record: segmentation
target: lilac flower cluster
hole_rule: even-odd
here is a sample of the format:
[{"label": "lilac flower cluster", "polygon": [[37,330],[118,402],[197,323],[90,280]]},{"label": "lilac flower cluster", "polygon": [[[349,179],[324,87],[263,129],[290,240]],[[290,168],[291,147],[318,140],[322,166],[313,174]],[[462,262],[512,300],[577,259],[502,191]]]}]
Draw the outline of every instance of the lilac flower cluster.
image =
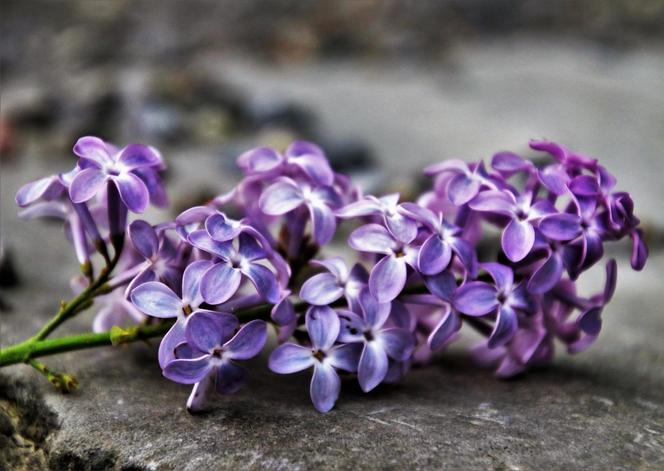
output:
[{"label": "lilac flower cluster", "polygon": [[[162,207],[168,204],[159,174],[165,168],[161,155],[151,147],[134,144],[119,149],[94,137],[83,137],[73,147],[79,163],[71,172],[48,177],[24,186],[15,197],[25,217],[56,217],[64,220],[66,235],[73,245],[84,275],[75,279],[79,290],[93,281],[91,258],[96,251],[118,270],[97,299],[101,306],[93,325],[96,332],[137,323],[168,323],[170,327],[159,347],[158,361],[165,377],[179,383],[194,385],[187,404],[189,411],[202,410],[210,393],[234,394],[245,382],[246,370],[239,363],[259,355],[268,341],[268,326],[274,326],[276,346],[268,358],[269,369],[281,375],[312,369],[310,396],[317,410],[327,413],[334,405],[341,391],[341,373],[355,375],[363,391],[369,392],[380,384],[398,381],[412,366],[430,361],[459,336],[464,323],[478,331],[484,338],[472,351],[479,363],[492,367],[503,378],[552,361],[556,339],[572,354],[586,349],[600,334],[602,310],[614,294],[617,273],[615,260],[606,262],[606,281],[600,293],[589,297],[578,295],[574,281],[603,258],[605,242],[631,237],[633,269],[642,269],[648,254],[630,196],[614,190],[616,179],[596,161],[551,142],[530,142],[531,149],[547,153],[552,163],[540,168],[510,151],[494,154],[489,165],[449,160],[425,169],[434,186],[414,202],[401,202],[398,194],[376,197],[363,194],[348,178],[333,171],[320,147],[297,140],[282,153],[265,147],[250,150],[237,158],[244,177],[236,187],[207,203],[184,211],[173,220],[154,226],[139,218],[128,223],[128,212],[140,214],[151,204]],[[351,267],[339,255],[316,259],[318,252],[332,241],[342,221],[352,222],[345,254],[358,259]],[[500,233],[494,255],[479,261],[477,246]]]}]

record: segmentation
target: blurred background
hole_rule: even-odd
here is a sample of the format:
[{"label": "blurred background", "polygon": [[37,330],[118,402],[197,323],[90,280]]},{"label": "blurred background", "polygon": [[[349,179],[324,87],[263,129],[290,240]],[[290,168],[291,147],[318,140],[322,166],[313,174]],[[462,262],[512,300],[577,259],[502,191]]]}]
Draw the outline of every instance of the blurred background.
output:
[{"label": "blurred background", "polygon": [[[664,0],[442,0],[438,1],[354,0],[266,1],[146,0],[3,0],[0,14],[2,69],[0,133],[3,257],[22,241],[30,226],[17,220],[13,196],[23,182],[73,166],[72,145],[79,136],[91,134],[119,143],[142,142],[158,146],[171,167],[168,184],[175,211],[229,189],[238,179],[234,158],[243,151],[261,144],[283,147],[296,136],[320,142],[337,170],[352,174],[370,191],[398,190],[411,195],[422,184],[421,167],[446,158],[488,159],[494,151],[510,149],[528,154],[527,143],[530,138],[550,138],[600,159],[619,176],[619,188],[631,191],[649,229],[664,224],[664,157]],[[658,231],[649,230],[652,244]]]}]

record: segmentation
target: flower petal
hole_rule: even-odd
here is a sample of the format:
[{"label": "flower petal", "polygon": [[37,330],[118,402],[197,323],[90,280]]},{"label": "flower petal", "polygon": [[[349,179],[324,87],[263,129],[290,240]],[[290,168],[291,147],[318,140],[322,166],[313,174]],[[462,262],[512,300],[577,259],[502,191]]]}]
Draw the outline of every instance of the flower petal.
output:
[{"label": "flower petal", "polygon": [[470,201],[469,205],[474,211],[491,212],[509,216],[513,214],[515,207],[515,201],[513,196],[509,193],[505,191],[491,190],[487,190],[480,193]]},{"label": "flower petal", "polygon": [[134,305],[142,312],[153,317],[164,318],[171,318],[176,317],[181,314],[183,305],[182,301],[172,290],[162,283],[158,282],[149,282],[141,285],[132,291],[131,295],[131,299]]},{"label": "flower petal", "polygon": [[252,149],[244,153],[238,157],[237,162],[238,166],[247,174],[251,174],[267,172],[272,170],[279,166],[284,160],[282,156],[277,152],[275,150],[268,147],[257,147],[259,148]]},{"label": "flower petal", "polygon": [[72,151],[79,157],[86,160],[86,169],[90,164],[99,168],[113,163],[113,160],[109,153],[109,149],[104,141],[97,137],[90,136],[86,136],[78,139]]},{"label": "flower petal", "polygon": [[178,345],[185,341],[185,331],[184,322],[177,320],[174,324],[164,336],[161,341],[158,352],[158,361],[161,368],[165,368],[166,364],[175,358],[175,350]]},{"label": "flower petal", "polygon": [[491,165],[494,169],[503,174],[509,176],[517,172],[530,168],[530,163],[522,158],[518,155],[512,152],[506,151],[496,153],[492,156]]},{"label": "flower petal", "polygon": [[340,331],[340,321],[336,312],[327,306],[311,306],[307,311],[305,319],[305,324],[313,347],[319,350],[325,351],[329,350],[338,338]]},{"label": "flower petal", "polygon": [[508,293],[512,291],[514,276],[512,269],[504,265],[497,263],[484,263],[480,265],[493,279],[498,290]]},{"label": "flower petal", "polygon": [[18,191],[15,199],[17,204],[22,207],[28,206],[41,198],[50,199],[65,188],[56,176],[49,176],[23,185]]},{"label": "flower petal", "polygon": [[345,282],[349,278],[349,273],[346,265],[342,257],[335,256],[322,260],[313,260],[309,263],[312,265],[323,267],[327,269],[331,273],[341,282]]},{"label": "flower petal", "polygon": [[245,268],[241,268],[243,274],[247,276],[255,287],[257,292],[263,296],[268,302],[274,304],[280,300],[279,287],[275,275],[269,269],[262,265],[255,263],[251,263]]},{"label": "flower petal", "polygon": [[211,238],[219,242],[229,241],[237,237],[241,231],[241,226],[238,224],[231,224],[225,216],[221,214],[214,214],[205,219],[205,228]]},{"label": "flower petal", "polygon": [[216,377],[216,368],[210,371],[201,381],[195,383],[188,398],[186,407],[188,412],[195,413],[204,410],[207,401],[210,395],[214,390],[214,385]]},{"label": "flower petal", "polygon": [[321,148],[311,142],[301,141],[294,141],[287,149],[285,153],[289,163],[293,164],[300,168],[312,181],[318,185],[332,185],[334,181],[334,174],[326,157]]},{"label": "flower petal", "polygon": [[143,167],[150,167],[162,164],[161,157],[151,147],[139,144],[129,144],[120,153],[118,160],[126,170],[131,170]]},{"label": "flower petal", "polygon": [[569,189],[576,195],[585,196],[592,196],[600,194],[599,184],[596,178],[589,175],[580,175],[573,178],[568,184]]},{"label": "flower petal", "polygon": [[448,183],[446,188],[447,194],[451,202],[458,206],[460,206],[467,203],[476,196],[480,188],[481,184],[479,180],[468,175],[460,173],[454,176]]},{"label": "flower petal", "polygon": [[259,243],[255,237],[246,233],[239,234],[239,247],[238,252],[243,258],[247,260],[252,261],[268,257],[267,256],[267,253],[263,247]]},{"label": "flower petal", "polygon": [[389,302],[381,303],[372,295],[369,289],[365,288],[360,291],[358,299],[366,324],[374,328],[380,328],[386,321],[391,311],[391,305]]},{"label": "flower petal", "polygon": [[610,302],[615,292],[617,280],[617,264],[615,259],[610,259],[607,263],[605,268],[606,272],[606,278],[605,285],[602,297],[603,297],[603,304]]},{"label": "flower petal", "polygon": [[542,294],[550,290],[560,281],[563,270],[563,265],[562,258],[556,253],[552,253],[542,266],[539,267],[533,274],[528,282],[527,287],[528,291],[535,294]]},{"label": "flower petal", "polygon": [[159,249],[159,241],[156,233],[154,229],[150,224],[143,220],[136,220],[131,223],[129,227],[129,236],[134,247],[137,251],[147,259],[152,259]]},{"label": "flower petal", "polygon": [[288,325],[296,321],[296,314],[292,303],[287,296],[272,308],[271,313],[271,318],[277,325],[281,326]]},{"label": "flower petal", "polygon": [[639,271],[643,269],[646,263],[649,253],[648,248],[643,239],[642,234],[640,229],[632,231],[631,235],[632,241],[632,248],[630,260],[631,266],[633,269]]},{"label": "flower petal", "polygon": [[425,275],[434,275],[441,272],[448,266],[451,259],[452,253],[451,247],[447,244],[435,233],[427,239],[420,248],[417,262],[419,271]]},{"label": "flower petal", "polygon": [[381,345],[387,355],[391,358],[398,361],[404,361],[408,359],[412,353],[415,346],[413,336],[408,330],[400,328],[390,328],[379,331],[376,336],[377,340]]},{"label": "flower petal", "polygon": [[193,384],[199,382],[208,374],[212,367],[210,363],[210,355],[204,355],[194,359],[176,359],[169,362],[163,370],[163,375],[170,380],[183,384]]},{"label": "flower petal", "polygon": [[336,228],[336,220],[333,211],[328,206],[321,202],[322,203],[310,204],[308,206],[312,222],[312,231],[314,239],[319,246],[322,246],[326,244],[333,238]]},{"label": "flower petal", "polygon": [[75,203],[82,203],[94,197],[102,188],[106,181],[107,175],[97,168],[87,168],[76,174],[69,188],[70,199]]},{"label": "flower petal", "polygon": [[587,334],[591,336],[596,336],[600,332],[602,324],[601,314],[602,314],[602,306],[597,306],[589,309],[582,313],[578,318],[577,322],[581,330]]},{"label": "flower petal", "polygon": [[493,330],[488,340],[488,348],[495,348],[504,345],[511,340],[518,327],[517,316],[515,311],[510,306],[504,305],[499,308],[497,319]]},{"label": "flower petal", "polygon": [[387,215],[385,218],[386,225],[391,234],[398,240],[404,243],[410,243],[417,235],[418,229],[417,224],[414,220],[399,213],[396,213],[391,215]]},{"label": "flower petal", "polygon": [[396,248],[397,244],[386,228],[377,224],[368,224],[358,228],[351,233],[348,240],[348,244],[354,249],[362,252],[390,254]]},{"label": "flower petal", "polygon": [[259,354],[263,348],[267,339],[267,324],[261,320],[255,319],[242,326],[235,336],[228,341],[224,346],[227,358],[238,360],[247,360]]},{"label": "flower petal", "polygon": [[425,276],[424,278],[425,284],[432,294],[445,301],[450,301],[453,293],[457,287],[455,275],[448,271],[444,271],[432,276]]},{"label": "flower petal", "polygon": [[366,343],[362,352],[358,368],[358,380],[363,391],[368,392],[375,388],[379,384],[383,381],[387,373],[388,367],[388,357],[380,342],[372,341]]},{"label": "flower petal", "polygon": [[331,365],[335,368],[350,372],[356,372],[363,347],[362,343],[350,343],[333,347],[328,354],[328,358]]},{"label": "flower petal", "polygon": [[370,215],[379,213],[381,210],[380,203],[373,198],[365,198],[349,204],[336,211],[336,216],[342,219],[347,219]]},{"label": "flower petal", "polygon": [[446,313],[432,331],[427,340],[429,347],[432,351],[436,351],[445,345],[448,340],[461,328],[461,322],[460,318],[452,309],[448,309]]},{"label": "flower petal", "polygon": [[330,304],[344,295],[344,289],[340,286],[336,276],[330,273],[320,273],[310,278],[303,283],[299,295],[301,299],[312,305],[326,305]]},{"label": "flower petal", "polygon": [[182,299],[183,301],[192,305],[191,307],[196,307],[201,304],[202,300],[201,290],[200,286],[204,275],[213,265],[212,261],[200,260],[190,263],[185,269],[182,278]]},{"label": "flower petal", "polygon": [[229,261],[234,251],[232,244],[232,241],[219,242],[211,238],[206,230],[195,230],[189,234],[188,241],[195,247],[203,251],[216,256],[226,261]]},{"label": "flower petal", "polygon": [[338,397],[340,390],[340,378],[332,366],[328,364],[318,363],[314,366],[314,371],[310,386],[310,394],[313,405],[320,412],[325,413],[332,409]]},{"label": "flower petal", "polygon": [[456,290],[453,296],[453,305],[459,311],[465,314],[473,316],[481,316],[489,313],[499,305],[495,288],[491,285],[487,283],[479,281],[473,281],[465,284]]},{"label": "flower petal", "polygon": [[534,227],[527,221],[520,221],[514,218],[504,230],[502,234],[501,242],[504,253],[512,262],[517,262],[526,257],[534,245],[535,237]]},{"label": "flower petal", "polygon": [[561,213],[547,216],[541,220],[538,228],[548,239],[559,241],[564,241],[571,240],[577,237],[581,234],[581,226],[578,216],[571,214]]},{"label": "flower petal", "polygon": [[237,291],[241,283],[242,277],[240,270],[232,267],[231,265],[224,262],[220,262],[212,266],[202,277],[200,281],[200,289],[203,299],[210,304],[220,304],[231,298]]},{"label": "flower petal", "polygon": [[407,277],[407,267],[404,260],[393,255],[387,255],[380,260],[373,268],[370,274],[369,281],[369,287],[371,292],[380,303],[386,303],[391,301],[397,297],[403,289],[405,285]]},{"label": "flower petal", "polygon": [[234,331],[238,324],[237,318],[233,315],[228,313],[203,310],[197,310],[192,315],[187,318],[185,326],[185,337],[188,343],[197,349],[203,352],[211,352],[213,349],[221,347],[223,343]]},{"label": "flower petal", "polygon": [[314,359],[312,349],[291,343],[286,343],[277,347],[271,354],[269,358],[269,368],[274,372],[280,374],[290,374],[304,370],[314,365]]},{"label": "flower petal", "polygon": [[344,343],[364,342],[364,332],[366,328],[366,324],[363,318],[351,311],[345,310],[339,310],[337,311],[340,321],[340,332],[337,341]]},{"label": "flower petal", "polygon": [[469,242],[459,237],[455,237],[451,239],[450,244],[453,251],[457,256],[467,271],[471,278],[477,277],[478,264],[476,251]]},{"label": "flower petal", "polygon": [[218,393],[224,395],[233,394],[239,390],[245,383],[247,374],[246,369],[238,365],[231,361],[225,361],[217,367],[217,370],[215,386]]},{"label": "flower petal", "polygon": [[112,178],[117,186],[121,198],[129,210],[135,213],[140,213],[144,212],[148,205],[149,201],[149,193],[146,185],[140,178],[132,173],[124,173]]},{"label": "flower petal", "polygon": [[259,199],[259,207],[265,214],[272,215],[281,215],[292,211],[303,203],[302,193],[295,183],[289,180],[280,180],[265,189]]}]

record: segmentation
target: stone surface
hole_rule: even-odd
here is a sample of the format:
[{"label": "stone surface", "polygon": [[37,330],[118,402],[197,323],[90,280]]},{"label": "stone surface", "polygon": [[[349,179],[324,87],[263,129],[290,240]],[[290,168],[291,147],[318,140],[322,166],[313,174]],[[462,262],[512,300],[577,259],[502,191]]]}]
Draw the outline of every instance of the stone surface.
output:
[{"label": "stone surface", "polygon": [[[44,421],[40,427],[50,432],[49,439],[38,444],[45,462],[57,469],[266,469],[360,468],[545,469],[662,469],[664,465],[664,355],[661,281],[664,277],[664,254],[656,251],[643,273],[631,273],[620,250],[619,286],[612,304],[604,312],[605,325],[599,341],[587,352],[576,357],[560,356],[552,366],[512,381],[500,381],[472,366],[462,348],[454,348],[433,365],[413,371],[400,386],[383,386],[366,396],[352,380],[345,382],[338,406],[326,416],[315,412],[308,399],[308,375],[278,376],[267,371],[264,359],[254,362],[249,385],[235,396],[218,400],[207,415],[191,416],[183,408],[189,389],[161,378],[152,344],[66,354],[46,360],[49,365],[77,375],[82,389],[66,396],[56,393],[27,366],[7,367],[0,379],[6,391],[15,380],[35,386],[40,406],[55,412],[57,419]],[[531,44],[527,47],[509,43],[492,49],[466,49],[454,68],[393,70],[389,65],[334,64],[277,70],[226,60],[223,72],[255,94],[273,94],[307,103],[333,134],[366,136],[383,166],[383,175],[406,180],[421,166],[448,156],[478,157],[503,147],[521,151],[528,138],[546,135],[600,156],[620,176],[620,187],[634,192],[639,210],[646,218],[662,223],[662,144],[663,102],[654,77],[664,75],[664,55],[659,51],[606,58],[591,50]],[[68,292],[68,276],[76,270],[73,256],[57,225],[18,221],[12,198],[21,183],[69,165],[70,160],[40,159],[30,148],[1,171],[2,240],[11,247],[23,285],[1,293],[14,310],[0,313],[0,347],[32,334]],[[172,165],[174,197],[203,188],[229,189],[233,175],[220,175],[215,148],[163,150]],[[86,313],[62,329],[64,333],[89,329],[92,313]],[[602,281],[600,269],[584,278],[584,289],[597,290]],[[3,391],[0,406],[16,399]],[[156,221],[168,216],[155,211],[149,218]]]}]

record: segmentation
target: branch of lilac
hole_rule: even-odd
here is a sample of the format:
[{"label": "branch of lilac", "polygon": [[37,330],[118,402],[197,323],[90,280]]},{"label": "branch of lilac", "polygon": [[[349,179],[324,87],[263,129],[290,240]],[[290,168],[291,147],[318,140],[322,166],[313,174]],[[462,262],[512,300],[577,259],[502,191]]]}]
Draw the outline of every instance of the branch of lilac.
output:
[{"label": "branch of lilac", "polygon": [[[213,391],[223,395],[238,392],[248,375],[243,362],[258,355],[266,346],[269,324],[275,328],[277,344],[267,362],[272,372],[285,375],[312,368],[310,395],[315,408],[324,413],[334,407],[342,387],[338,370],[352,373],[367,394],[381,384],[400,381],[413,367],[433,361],[470,326],[481,338],[470,354],[479,365],[494,368],[497,377],[510,377],[553,361],[555,344],[562,343],[570,354],[588,349],[600,333],[603,309],[615,292],[618,266],[613,259],[605,263],[606,280],[598,293],[589,297],[576,292],[576,279],[603,259],[605,243],[630,237],[632,245],[631,268],[641,270],[649,257],[629,193],[614,190],[617,180],[598,161],[548,141],[530,141],[530,150],[546,154],[548,163],[539,167],[511,151],[494,153],[488,167],[481,161],[470,163],[453,159],[428,167],[424,172],[433,179],[433,186],[412,202],[400,202],[399,193],[378,197],[364,194],[347,176],[334,172],[321,149],[311,142],[295,141],[283,152],[265,147],[249,150],[237,158],[244,177],[232,190],[203,205],[187,209],[173,220],[155,225],[136,217],[150,206],[169,206],[160,175],[166,164],[155,148],[135,143],[119,148],[96,137],[82,137],[73,148],[78,163],[70,172],[49,176],[23,186],[15,197],[23,218],[60,218],[82,271],[71,282],[75,294],[35,336],[0,351],[0,366],[27,363],[63,392],[79,384],[73,376],[53,370],[36,358],[59,353],[160,338],[158,362],[166,379],[193,386],[186,406],[191,413],[205,408]],[[339,225],[346,220],[357,222],[347,241],[353,265],[338,256],[315,260],[316,254],[333,240]],[[90,332],[48,339],[53,330],[92,306],[98,307]],[[479,243],[495,245],[493,253],[478,258]],[[502,235],[497,245],[486,229],[496,226]],[[106,263],[95,278],[93,261],[99,257]],[[229,213],[242,215],[238,221],[227,217]]]}]

